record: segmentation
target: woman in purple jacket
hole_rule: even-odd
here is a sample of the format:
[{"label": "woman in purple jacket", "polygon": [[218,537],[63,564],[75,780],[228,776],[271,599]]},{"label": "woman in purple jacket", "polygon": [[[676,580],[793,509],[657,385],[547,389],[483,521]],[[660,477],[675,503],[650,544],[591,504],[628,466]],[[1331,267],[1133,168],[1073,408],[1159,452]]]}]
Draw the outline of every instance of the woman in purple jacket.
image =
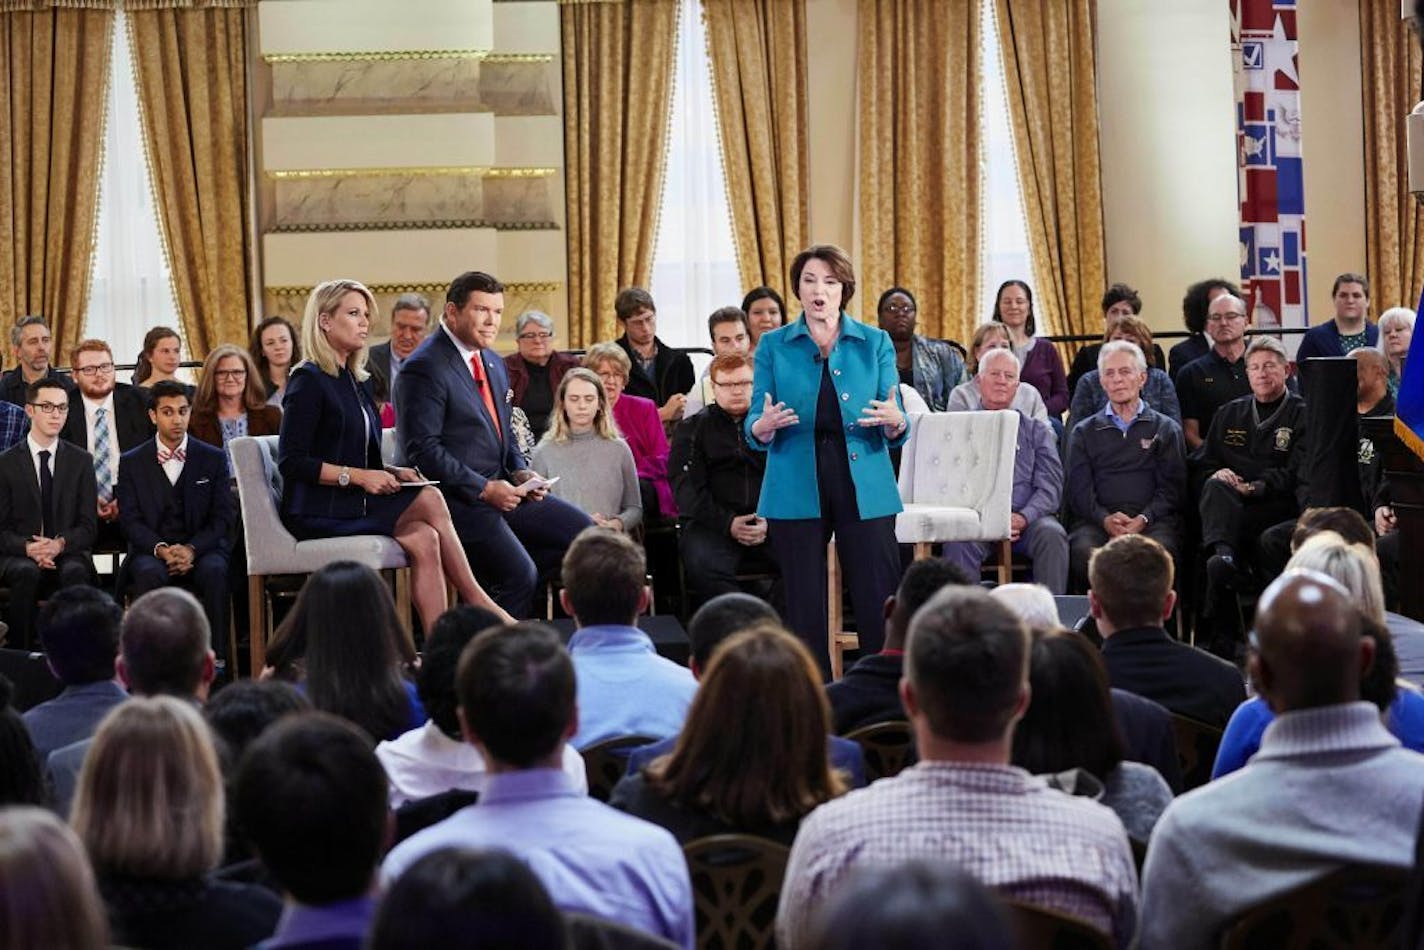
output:
[{"label": "woman in purple jacket", "polygon": [[1032,302],[1032,291],[1025,282],[1018,280],[1004,281],[998,290],[992,319],[1003,324],[1009,331],[1011,347],[1022,363],[1020,382],[1032,385],[1040,392],[1050,416],[1061,417],[1070,402],[1067,380],[1061,356],[1049,339],[1035,337],[1036,325]]}]

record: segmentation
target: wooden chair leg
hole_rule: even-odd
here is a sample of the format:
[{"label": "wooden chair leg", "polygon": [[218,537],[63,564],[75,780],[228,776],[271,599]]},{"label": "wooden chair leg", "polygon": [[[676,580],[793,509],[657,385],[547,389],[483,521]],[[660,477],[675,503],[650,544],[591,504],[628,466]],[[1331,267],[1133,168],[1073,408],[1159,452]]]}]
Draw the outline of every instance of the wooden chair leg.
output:
[{"label": "wooden chair leg", "polygon": [[1000,585],[1009,583],[1012,579],[1012,542],[1004,538],[1000,543],[1000,555],[998,569],[998,581]]},{"label": "wooden chair leg", "polygon": [[410,568],[397,568],[394,573],[395,591],[395,597],[397,613],[401,620],[402,631],[412,655],[416,653],[411,619],[412,613],[410,574]]},{"label": "wooden chair leg", "polygon": [[933,544],[930,542],[916,542],[914,545],[914,560],[924,560],[928,559],[932,556]]},{"label": "wooden chair leg", "polygon": [[268,619],[266,612],[265,579],[264,575],[249,575],[248,597],[249,619],[250,675],[254,678],[259,677],[265,665],[265,648],[267,635]]},{"label": "wooden chair leg", "polygon": [[843,597],[841,575],[836,542],[834,538],[827,545],[827,587],[828,647],[832,679],[839,680],[843,673],[843,660],[840,636],[843,629],[843,618],[842,613]]}]

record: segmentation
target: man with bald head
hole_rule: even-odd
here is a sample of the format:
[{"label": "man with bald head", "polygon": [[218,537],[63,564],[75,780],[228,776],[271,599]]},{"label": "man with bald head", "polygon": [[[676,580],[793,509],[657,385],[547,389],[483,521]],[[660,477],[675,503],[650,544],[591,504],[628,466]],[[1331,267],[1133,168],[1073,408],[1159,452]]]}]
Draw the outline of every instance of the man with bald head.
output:
[{"label": "man with bald head", "polygon": [[1313,571],[1292,570],[1268,587],[1259,602],[1249,664],[1251,676],[1276,717],[1267,729],[1256,756],[1238,773],[1180,797],[1167,809],[1154,830],[1143,873],[1140,947],[1215,947],[1225,926],[1246,909],[1352,863],[1411,868],[1424,788],[1424,757],[1405,749],[1382,725],[1378,708],[1360,699],[1360,680],[1375,658],[1375,640],[1363,633],[1365,621],[1346,590],[1332,579]]},{"label": "man with bald head", "polygon": [[1181,411],[1183,433],[1188,451],[1195,451],[1204,441],[1217,410],[1226,404],[1249,393],[1250,388],[1244,355],[1246,347],[1245,332],[1249,322],[1245,302],[1232,294],[1221,294],[1210,301],[1206,323],[1206,333],[1212,348],[1204,355],[1187,364],[1175,378]]}]

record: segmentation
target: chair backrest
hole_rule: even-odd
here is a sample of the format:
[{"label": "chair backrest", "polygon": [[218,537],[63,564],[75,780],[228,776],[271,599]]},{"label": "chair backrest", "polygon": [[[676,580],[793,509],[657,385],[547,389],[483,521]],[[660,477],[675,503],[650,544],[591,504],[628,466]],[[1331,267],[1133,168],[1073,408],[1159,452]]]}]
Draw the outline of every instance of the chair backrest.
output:
[{"label": "chair backrest", "polygon": [[991,411],[911,414],[912,432],[900,458],[899,489],[904,502],[966,508],[979,512],[986,540],[1009,536],[1015,452],[1020,415],[1012,410]]},{"label": "chair backrest", "polygon": [[1008,910],[1017,950],[1111,950],[1113,944],[1110,937],[1082,920],[1057,911],[1013,900],[1006,900],[1005,904]]},{"label": "chair backrest", "polygon": [[657,737],[641,735],[631,735],[610,738],[580,751],[584,760],[590,797],[607,803],[614,787],[627,771],[630,750],[657,742]]},{"label": "chair backrest", "polygon": [[917,759],[913,732],[909,723],[902,720],[893,720],[864,726],[849,733],[844,737],[859,744],[864,755],[867,782],[896,775]]},{"label": "chair backrest", "polygon": [[1174,739],[1183,782],[1183,791],[1205,785],[1210,779],[1215,757],[1223,735],[1222,729],[1173,712],[1171,716]]},{"label": "chair backrest", "polygon": [[234,438],[229,444],[239,496],[249,574],[269,574],[264,568],[274,553],[280,551],[289,554],[298,543],[282,522],[279,514],[282,480],[277,465],[277,435]]},{"label": "chair backrest", "polygon": [[1308,947],[1351,948],[1398,947],[1405,913],[1405,892],[1410,872],[1399,868],[1365,865],[1345,866],[1308,884],[1271,898],[1237,916],[1225,929],[1220,946],[1225,950],[1303,950]]},{"label": "chair backrest", "polygon": [[683,849],[689,868],[694,896],[698,948],[773,947],[774,924],[789,853],[789,848],[770,840],[749,835],[733,834],[707,837],[688,842]]},{"label": "chair backrest", "polygon": [[404,452],[397,436],[397,430],[393,428],[382,429],[381,440],[381,453],[384,464],[391,465],[405,465]]}]

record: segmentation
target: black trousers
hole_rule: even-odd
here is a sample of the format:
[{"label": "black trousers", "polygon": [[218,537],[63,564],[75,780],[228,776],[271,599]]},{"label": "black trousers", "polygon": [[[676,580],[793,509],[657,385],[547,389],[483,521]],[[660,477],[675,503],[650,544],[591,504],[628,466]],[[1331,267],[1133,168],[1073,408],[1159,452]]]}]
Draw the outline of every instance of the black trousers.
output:
[{"label": "black trousers", "polygon": [[229,584],[229,558],[224,550],[209,551],[196,559],[191,572],[177,577],[171,576],[165,563],[151,554],[139,553],[131,556],[129,566],[133,580],[133,592],[136,597],[155,589],[167,586],[181,587],[194,593],[201,602],[210,627],[210,645],[218,659],[227,661],[230,589]]},{"label": "black trousers", "polygon": [[680,538],[681,555],[690,598],[689,611],[694,611],[707,601],[721,594],[745,590],[737,580],[737,574],[774,573],[778,570],[768,543],[751,547],[741,544],[729,535],[689,522],[682,527]]},{"label": "black trousers", "polygon": [[1295,516],[1297,511],[1293,498],[1285,496],[1256,500],[1241,494],[1224,481],[1208,478],[1203,485],[1199,503],[1202,531],[1202,545],[1208,555],[1215,544],[1223,543],[1234,547],[1254,547],[1254,540],[1269,527]]},{"label": "black trousers", "polygon": [[447,498],[454,526],[464,546],[475,576],[499,605],[516,618],[530,618],[534,597],[540,578],[556,575],[564,554],[576,535],[593,523],[588,515],[569,503],[551,495],[537,501],[524,501],[510,512],[503,512],[484,502],[466,503]]},{"label": "black trousers", "polygon": [[27,649],[34,646],[34,634],[38,600],[41,594],[80,584],[93,584],[95,580],[91,557],[87,554],[64,554],[57,560],[55,569],[41,569],[37,563],[28,557],[14,556],[0,558],[0,583],[9,589],[9,602],[6,620],[9,626],[9,643]]}]

